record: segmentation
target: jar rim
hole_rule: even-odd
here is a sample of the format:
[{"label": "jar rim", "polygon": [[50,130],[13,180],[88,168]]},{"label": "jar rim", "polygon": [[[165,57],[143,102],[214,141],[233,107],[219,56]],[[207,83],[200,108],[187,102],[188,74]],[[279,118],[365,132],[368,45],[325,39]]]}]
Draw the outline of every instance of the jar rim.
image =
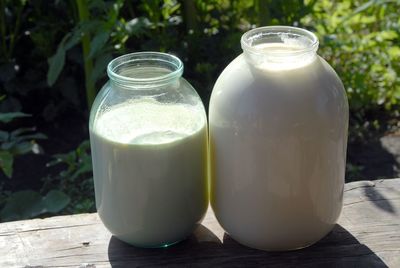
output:
[{"label": "jar rim", "polygon": [[[313,33],[305,29],[289,26],[265,26],[250,30],[243,34],[241,38],[241,46],[244,51],[259,55],[272,54],[277,57],[282,56],[291,56],[302,55],[306,53],[315,52],[318,48],[319,42],[317,36]],[[272,43],[286,43],[289,41],[294,41],[301,45],[292,50],[278,51],[274,50],[270,52],[256,47],[257,44]]]},{"label": "jar rim", "polygon": [[[163,84],[168,83],[180,77],[183,72],[183,63],[179,58],[171,54],[161,52],[147,51],[143,52],[136,52],[123,55],[111,60],[107,67],[107,73],[110,79],[120,84],[135,85],[142,85]],[[121,74],[121,70],[133,69],[143,67],[159,67],[171,71],[164,74],[153,73],[144,77],[131,75],[129,76]]]}]

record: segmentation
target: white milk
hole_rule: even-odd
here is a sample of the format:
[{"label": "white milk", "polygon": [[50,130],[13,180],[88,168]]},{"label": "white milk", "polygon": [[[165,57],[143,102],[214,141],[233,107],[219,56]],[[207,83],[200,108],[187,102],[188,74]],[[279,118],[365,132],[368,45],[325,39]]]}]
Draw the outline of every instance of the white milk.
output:
[{"label": "white milk", "polygon": [[[226,231],[237,241],[251,247],[268,250],[284,250],[300,248],[312,244],[328,233],[333,227],[341,211],[345,166],[348,116],[346,99],[342,84],[333,70],[322,58],[315,56],[306,61],[284,63],[259,61],[259,65],[250,65],[244,60],[244,56],[240,54],[223,72],[217,81],[212,94],[209,113],[211,164],[211,203],[218,220]],[[297,50],[294,44],[274,44],[260,48],[287,51]]]},{"label": "white milk", "polygon": [[93,166],[97,210],[106,227],[118,238],[134,245],[145,247],[156,247],[170,244],[183,239],[190,234],[203,217],[208,204],[206,163],[207,155],[207,130],[203,107],[180,105],[173,104],[167,105],[151,101],[142,100],[118,105],[98,116],[90,133],[93,162]]}]

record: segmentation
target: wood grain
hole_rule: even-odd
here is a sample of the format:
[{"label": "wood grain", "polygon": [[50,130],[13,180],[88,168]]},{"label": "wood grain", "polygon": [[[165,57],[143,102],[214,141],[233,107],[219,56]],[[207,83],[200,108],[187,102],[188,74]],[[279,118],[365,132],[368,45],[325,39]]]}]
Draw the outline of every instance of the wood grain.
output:
[{"label": "wood grain", "polygon": [[185,241],[166,249],[141,249],[130,246],[113,237],[104,227],[96,214],[82,214],[4,223],[0,224],[0,267],[152,267],[156,266],[225,267],[252,267],[256,266],[285,267],[400,267],[400,178],[391,180],[365,181],[350,183],[345,186],[344,199],[344,208],[338,224],[330,234],[315,245],[302,250],[279,253],[270,253],[243,247],[226,235],[215,219],[213,212],[209,210],[201,226]]}]

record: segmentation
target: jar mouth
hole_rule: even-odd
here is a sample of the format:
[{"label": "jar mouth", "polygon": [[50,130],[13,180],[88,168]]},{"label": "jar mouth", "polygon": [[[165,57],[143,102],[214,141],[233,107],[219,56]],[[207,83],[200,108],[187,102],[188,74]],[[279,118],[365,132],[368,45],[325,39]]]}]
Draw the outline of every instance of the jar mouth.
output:
[{"label": "jar mouth", "polygon": [[113,59],[108,65],[107,72],[110,79],[115,82],[122,85],[148,85],[146,86],[165,84],[171,82],[182,76],[183,70],[183,62],[177,57],[170,54],[159,52],[153,52],[137,52],[124,55]]},{"label": "jar mouth", "polygon": [[[276,57],[297,56],[317,51],[319,42],[317,36],[313,33],[307,30],[295,27],[285,26],[266,26],[264,27],[256,28],[249,31],[242,35],[241,42],[241,46],[244,51],[252,54],[265,55],[267,54]],[[278,48],[283,45],[287,48],[285,49],[280,49]],[[277,45],[276,48],[272,46]]]}]

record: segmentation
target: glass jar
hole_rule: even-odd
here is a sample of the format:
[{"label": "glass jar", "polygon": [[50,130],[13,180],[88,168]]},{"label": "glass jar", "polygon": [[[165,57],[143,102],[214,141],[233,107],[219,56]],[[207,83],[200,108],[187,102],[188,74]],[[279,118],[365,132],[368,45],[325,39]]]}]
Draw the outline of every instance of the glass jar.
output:
[{"label": "glass jar", "polygon": [[344,88],[338,76],[328,63],[316,54],[318,46],[318,39],[314,34],[304,29],[282,26],[274,26],[253,29],[243,35],[241,41],[243,52],[226,67],[217,80],[212,93],[209,109],[209,126],[211,161],[211,205],[220,224],[232,238],[247,246],[264,250],[291,250],[309,246],[323,237],[333,228],[341,212],[344,181],[348,123],[348,103]]},{"label": "glass jar", "polygon": [[96,98],[91,110],[89,126],[92,155],[96,205],[99,216],[109,231],[119,239],[138,247],[165,247],[186,238],[201,221],[205,214],[208,205],[207,174],[207,120],[205,110],[201,100],[195,90],[182,76],[184,64],[176,57],[165,53],[149,52],[142,52],[125,55],[117,58],[109,63],[107,70],[110,80],[104,86]]}]

